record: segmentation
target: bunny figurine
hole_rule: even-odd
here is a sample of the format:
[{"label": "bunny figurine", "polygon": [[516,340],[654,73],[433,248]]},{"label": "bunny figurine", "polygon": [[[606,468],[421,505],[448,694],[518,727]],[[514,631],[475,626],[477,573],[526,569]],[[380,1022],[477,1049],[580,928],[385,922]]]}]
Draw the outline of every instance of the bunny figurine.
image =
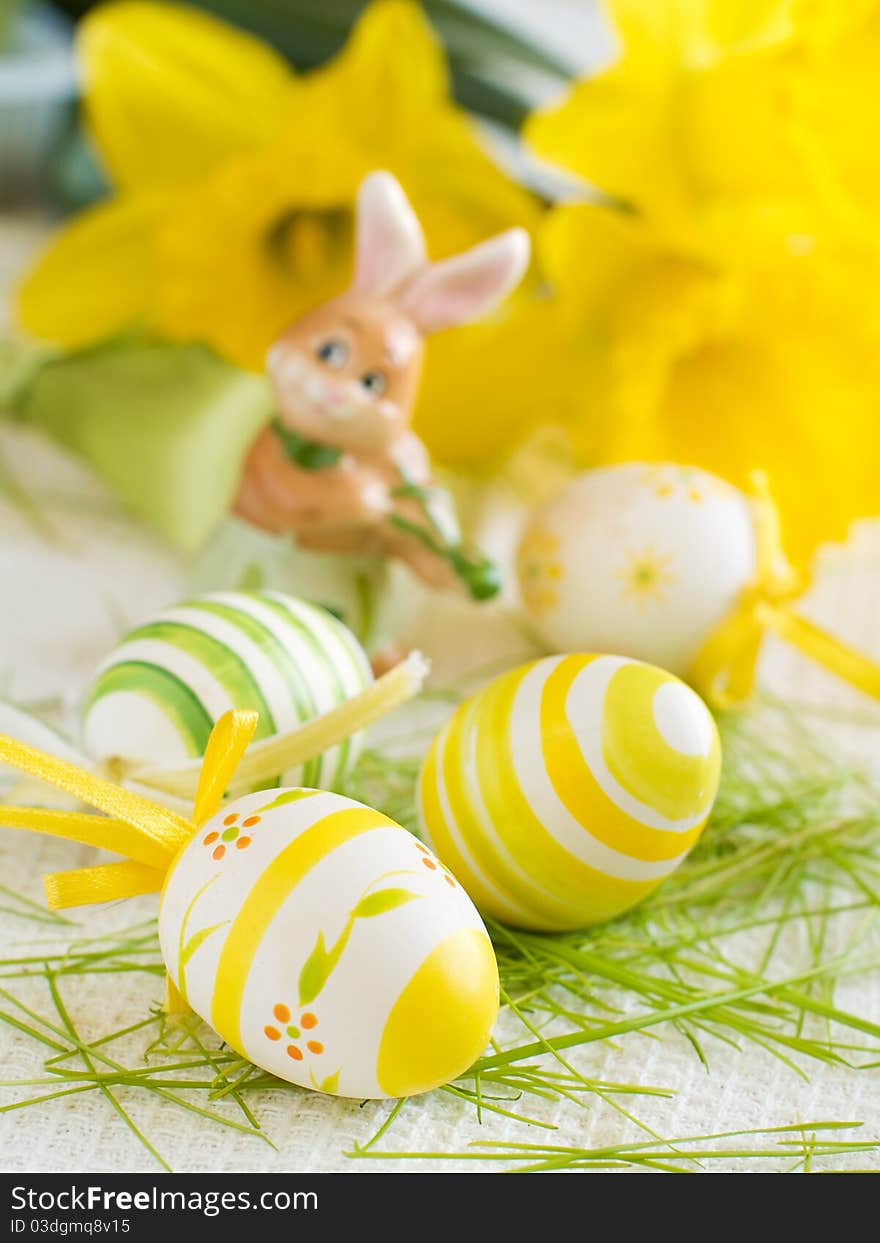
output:
[{"label": "bunny figurine", "polygon": [[357,204],[355,275],[350,289],[295,321],[268,351],[267,366],[278,415],[259,435],[247,456],[236,505],[238,515],[271,533],[292,533],[302,547],[317,551],[378,553],[403,559],[421,579],[438,588],[465,588],[478,600],[494,595],[500,586],[496,568],[487,558],[464,549],[450,495],[433,483],[427,451],[410,427],[427,333],[474,319],[494,307],[520,280],[529,262],[529,236],[523,229],[511,229],[451,259],[430,264],[420,224],[399,183],[387,172],[373,172],[361,183]]}]

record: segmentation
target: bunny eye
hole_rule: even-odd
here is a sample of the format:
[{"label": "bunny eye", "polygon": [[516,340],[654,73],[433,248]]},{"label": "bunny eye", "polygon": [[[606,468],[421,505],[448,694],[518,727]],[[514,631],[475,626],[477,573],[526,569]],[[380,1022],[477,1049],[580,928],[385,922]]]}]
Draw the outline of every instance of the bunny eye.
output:
[{"label": "bunny eye", "polygon": [[316,350],[317,357],[331,369],[337,370],[344,366],[348,359],[349,351],[347,344],[343,340],[336,338],[331,338],[322,343]]},{"label": "bunny eye", "polygon": [[384,373],[378,370],[372,370],[363,374],[360,379],[361,386],[372,396],[379,397],[383,395],[387,389],[388,385],[387,378]]}]

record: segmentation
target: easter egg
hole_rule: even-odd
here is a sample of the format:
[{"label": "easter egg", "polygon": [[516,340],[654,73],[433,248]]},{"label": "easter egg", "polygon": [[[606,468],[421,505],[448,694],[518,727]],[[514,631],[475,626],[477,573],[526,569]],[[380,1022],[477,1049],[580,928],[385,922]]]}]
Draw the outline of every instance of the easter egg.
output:
[{"label": "easter egg", "polygon": [[622,657],[602,655],[567,655],[542,658],[502,675],[462,704],[435,739],[420,774],[418,801],[421,836],[459,879],[481,910],[506,923],[538,930],[574,929],[616,917],[646,896],[680,864],[702,831],[716,796],[720,772],[720,745],[714,719],[698,695],[677,678],[656,667]]},{"label": "easter egg", "polygon": [[[372,671],[363,649],[348,628],[326,610],[277,591],[206,593],[165,611],[132,631],[99,667],[86,698],[83,723],[84,745],[91,758],[112,769],[116,759],[145,766],[173,767],[203,754],[215,720],[232,707],[258,711],[257,739],[286,731],[340,704],[372,682]],[[284,776],[286,783],[336,786],[358,753],[357,735]]]},{"label": "easter egg", "polygon": [[172,864],[163,892],[158,926],[167,972],[191,1007],[239,1054],[281,1079],[333,1094],[361,1098],[399,1097],[427,1091],[462,1074],[486,1048],[498,1011],[498,975],[493,949],[480,917],[465,891],[423,844],[389,818],[353,800],[325,791],[291,789],[253,793],[228,804],[200,829]]},{"label": "easter egg", "polygon": [[579,475],[558,496],[536,512],[519,547],[517,567],[523,602],[536,631],[548,648],[555,651],[600,651],[636,657],[686,677],[703,643],[730,612],[756,573],[756,538],[750,503],[743,493],[703,470],[669,465],[626,464],[592,470]]}]

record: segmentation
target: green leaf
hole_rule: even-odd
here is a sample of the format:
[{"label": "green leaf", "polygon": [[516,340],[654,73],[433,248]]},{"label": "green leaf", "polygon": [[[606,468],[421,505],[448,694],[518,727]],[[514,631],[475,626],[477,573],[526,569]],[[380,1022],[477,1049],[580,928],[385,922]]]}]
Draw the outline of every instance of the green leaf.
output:
[{"label": "green leaf", "polygon": [[334,1072],[326,1077],[320,1082],[319,1089],[322,1092],[334,1094],[338,1092],[338,1085],[341,1067]]},{"label": "green leaf", "polygon": [[180,961],[180,967],[182,968],[186,966],[203,943],[216,931],[230,922],[229,920],[225,920],[203,929],[196,933],[189,939],[184,948]]},{"label": "green leaf", "polygon": [[274,800],[258,809],[260,815],[278,807],[292,803],[306,798],[311,797],[320,792],[316,790],[298,788],[298,789],[287,790],[277,796]]},{"label": "green leaf", "polygon": [[333,959],[327,952],[325,944],[323,931],[319,931],[313,950],[301,970],[298,983],[299,993],[299,1002],[301,1006],[309,1003],[314,1000],[323,988],[334,965]]},{"label": "green leaf", "polygon": [[363,898],[354,909],[352,913],[356,918],[369,918],[377,916],[392,910],[420,897],[421,896],[403,888],[388,888]]}]

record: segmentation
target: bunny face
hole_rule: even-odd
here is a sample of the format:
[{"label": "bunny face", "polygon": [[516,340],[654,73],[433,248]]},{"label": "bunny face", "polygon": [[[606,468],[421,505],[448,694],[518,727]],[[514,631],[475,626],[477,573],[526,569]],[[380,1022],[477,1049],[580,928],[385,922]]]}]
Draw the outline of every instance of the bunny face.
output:
[{"label": "bunny face", "polygon": [[303,437],[357,454],[372,454],[384,451],[409,422],[420,375],[423,352],[422,337],[412,320],[391,302],[350,292],[312,310],[289,327],[268,352],[267,367],[281,421]]},{"label": "bunny face", "polygon": [[440,263],[429,263],[421,227],[399,183],[387,172],[374,172],[363,181],[358,194],[354,277],[350,291],[311,311],[290,326],[268,352],[267,367],[281,421],[304,438],[357,455],[378,455],[386,451],[410,420],[421,369],[424,334],[477,318],[493,308],[519,281],[528,264],[529,237],[522,229],[512,229]]}]

